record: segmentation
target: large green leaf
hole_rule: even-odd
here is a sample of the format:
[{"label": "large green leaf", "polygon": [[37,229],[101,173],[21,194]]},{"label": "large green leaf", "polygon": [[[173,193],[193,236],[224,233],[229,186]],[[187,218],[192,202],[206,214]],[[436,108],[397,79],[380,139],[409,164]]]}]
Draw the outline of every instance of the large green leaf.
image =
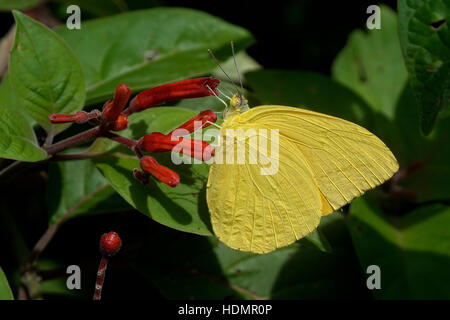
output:
[{"label": "large green leaf", "polygon": [[0,103],[0,157],[5,158],[33,162],[43,160],[47,157],[47,153],[39,147],[33,130],[29,123],[23,119],[22,115],[16,111],[6,107]]},{"label": "large green leaf", "polygon": [[79,6],[82,13],[84,20],[84,14],[87,13],[91,15],[98,16],[106,16],[114,14],[118,14],[122,12],[128,10],[127,5],[125,0],[113,0],[115,1],[107,0],[98,0],[94,1],[90,0],[53,0],[53,2],[61,3],[59,7],[59,11],[65,16],[67,16],[66,10],[69,5],[75,5]]},{"label": "large green leaf", "polygon": [[8,71],[4,76],[1,82],[0,87],[0,101],[2,105],[11,109],[17,113],[20,113],[24,120],[26,120],[33,128],[36,124],[36,121],[32,118],[30,116],[26,111],[20,104],[19,100],[16,97],[13,89],[11,83],[9,73]]},{"label": "large green leaf", "polygon": [[442,119],[438,124],[432,134],[426,137],[422,135],[420,131],[419,108],[416,100],[409,85],[407,85],[402,93],[396,107],[394,120],[390,121],[383,117],[377,115],[374,119],[375,125],[374,131],[391,149],[397,158],[402,169],[406,169],[412,165],[419,164],[416,170],[410,171],[399,184],[408,192],[413,192],[416,196],[412,200],[418,202],[423,202],[447,199],[450,197],[450,186],[448,182],[450,178],[449,162],[450,154],[450,146],[447,142],[450,138],[450,118]]},{"label": "large green leaf", "polygon": [[14,15],[17,24],[16,39],[10,55],[10,76],[13,89],[20,104],[50,135],[55,134],[65,129],[69,125],[52,125],[48,119],[49,113],[70,113],[83,108],[85,96],[85,85],[82,70],[75,56],[65,42],[57,35],[46,27],[23,14],[15,10]]},{"label": "large green leaf", "polygon": [[22,10],[30,8],[37,5],[39,1],[40,0],[0,0],[0,10],[9,10],[7,11],[14,9]]},{"label": "large green leaf", "polygon": [[450,231],[448,227],[450,223],[450,207],[438,204],[424,206],[409,213],[403,217],[394,217],[388,218],[378,204],[368,198],[358,198],[352,202],[348,219],[348,224],[356,251],[362,267],[365,271],[369,265],[379,265],[381,272],[381,289],[373,290],[374,297],[382,299],[450,299],[450,289],[445,284],[450,282],[450,276],[448,272],[450,265]]},{"label": "large green leaf", "polygon": [[140,11],[136,11],[105,18],[83,22],[81,30],[69,30],[63,27],[56,31],[67,41],[81,61],[86,78],[88,104],[104,101],[112,96],[113,91],[118,83],[127,83],[134,92],[143,90],[156,85],[208,73],[215,68],[215,64],[208,54],[207,49],[212,49],[221,60],[231,54],[230,41],[234,41],[240,50],[249,44],[252,40],[250,33],[244,29],[230,24],[220,19],[195,10],[178,8],[158,8]]},{"label": "large green leaf", "polygon": [[1,267],[0,268],[0,300],[13,300],[14,298],[10,287],[7,279]]},{"label": "large green leaf", "polygon": [[[122,153],[122,148],[118,148],[109,156],[95,158],[94,162],[114,189],[129,203],[135,208],[160,223],[179,230],[206,235],[211,234],[208,210],[205,199],[205,185],[209,170],[209,166],[205,164],[187,164],[175,165],[171,162],[170,153],[166,154],[154,155],[160,163],[169,167],[180,175],[180,184],[175,189],[152,179],[148,186],[143,186],[139,181],[135,179],[132,172],[134,168],[140,168],[138,159],[133,155]],[[156,131],[166,133],[180,125],[195,115],[194,111],[170,107],[157,107],[130,116],[129,128],[120,134],[135,139],[141,138],[144,134]],[[105,152],[113,149],[119,144],[99,139],[89,151],[94,152]]]},{"label": "large green leaf", "polygon": [[[351,242],[340,215],[334,214],[323,218],[320,227],[332,245],[332,252],[323,252],[308,245],[306,241],[301,241],[267,254],[260,255],[236,251],[227,247],[215,238],[203,238],[187,234],[157,233],[148,238],[136,262],[138,271],[151,281],[168,299],[304,299],[365,297],[364,280],[360,279],[358,262],[351,248]],[[165,245],[155,245],[156,239]]]},{"label": "large green leaf", "polygon": [[256,96],[264,104],[276,104],[306,108],[307,109],[332,115],[367,126],[372,120],[372,112],[365,102],[350,90],[328,78],[322,75],[317,73],[298,71],[270,70],[265,70],[247,73],[246,76],[247,81],[254,91]]},{"label": "large green leaf", "polygon": [[450,98],[450,30],[448,23],[450,16],[450,2],[445,0],[430,1],[426,0],[399,0],[398,4],[399,18],[399,34],[407,69],[409,73],[411,84],[420,106],[420,116],[422,132],[429,134],[433,127],[439,113],[442,109],[443,116],[450,115],[448,109]]},{"label": "large green leaf", "polygon": [[181,182],[175,189],[155,180],[151,180],[147,186],[143,186],[133,175],[133,168],[140,168],[139,161],[136,157],[125,156],[115,157],[101,157],[95,159],[95,163],[115,190],[129,203],[139,211],[156,221],[175,229],[204,235],[211,234],[208,211],[205,200],[205,186],[209,167],[205,165],[180,165],[175,167],[170,163],[170,154],[166,157],[162,156],[156,157],[158,162],[171,168],[179,174]]},{"label": "large green leaf", "polygon": [[71,209],[70,218],[84,214],[109,213],[128,210],[131,208],[114,190],[90,160],[80,160],[78,161],[72,161],[52,163],[49,170],[49,180],[47,193],[50,223],[54,223],[58,218]]},{"label": "large green leaf", "polygon": [[366,33],[359,30],[354,31],[350,36],[347,44],[334,61],[332,71],[334,79],[360,95],[373,110],[381,113],[389,119],[393,118],[397,101],[401,94],[407,78],[407,72],[404,65],[400,46],[397,33],[397,20],[396,15],[388,6],[381,6],[381,29],[377,29],[371,30]]}]

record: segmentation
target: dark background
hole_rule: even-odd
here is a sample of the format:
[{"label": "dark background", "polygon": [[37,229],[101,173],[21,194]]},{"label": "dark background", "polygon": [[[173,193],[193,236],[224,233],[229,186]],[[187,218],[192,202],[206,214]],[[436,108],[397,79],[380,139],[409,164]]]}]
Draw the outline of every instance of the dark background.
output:
[{"label": "dark background", "polygon": [[[158,5],[188,7],[201,10],[222,18],[229,22],[246,28],[255,36],[255,43],[246,51],[265,68],[294,69],[312,71],[329,74],[332,61],[345,45],[350,32],[358,28],[364,28],[368,15],[365,10],[374,1],[355,1],[350,3],[338,1],[316,1],[312,0],[260,2],[252,1],[154,1],[130,0],[126,2],[130,10],[152,7]],[[103,292],[103,298],[162,298],[161,293],[126,262],[133,260],[133,252],[144,245],[150,250],[159,247],[160,237],[186,239],[190,241],[199,237],[171,230],[149,219],[136,211],[91,217],[81,217],[64,224],[44,252],[43,258],[58,256],[63,264],[80,264],[85,276],[82,280],[83,294],[76,298],[88,298],[92,295],[97,267],[100,256],[97,245],[102,233],[114,230],[118,232],[126,245],[110,266]],[[11,217],[15,226],[26,236],[26,244],[30,249],[47,228],[46,219],[46,191],[41,174],[47,170],[44,166],[42,171],[24,172],[12,183],[0,187],[3,196],[9,199],[9,205],[14,202],[14,211],[7,207],[2,209],[11,212],[27,212],[28,215]],[[7,274],[14,273],[14,253],[0,246],[1,259],[0,263]],[[14,21],[10,12],[1,12],[0,17],[2,28],[0,36],[5,35]],[[53,15],[62,21],[66,17],[63,10],[69,2],[64,4],[50,2],[49,7]],[[355,290],[356,298],[368,298],[366,290],[362,287]],[[95,14],[82,12],[83,19],[94,18]],[[396,9],[396,1],[382,1],[392,8]],[[66,274],[63,268],[48,277]],[[48,295],[44,298],[61,298],[57,295]],[[21,195],[27,193],[27,201],[23,201]],[[152,257],[157,261],[162,258],[156,255]],[[171,251],[161,254],[171,255]],[[13,289],[18,283],[12,283]]]},{"label": "dark background", "polygon": [[[127,0],[127,4],[130,10],[134,10],[156,6],[164,6],[187,7],[201,10],[222,18],[229,22],[246,28],[254,35],[256,42],[246,51],[266,68],[295,69],[320,72],[325,74],[329,74],[331,64],[336,55],[344,46],[351,31],[358,28],[363,28],[369,15],[366,12],[368,5],[384,3],[396,10],[396,1],[336,1],[299,0],[283,1],[206,1],[202,0],[192,1],[159,1]],[[0,13],[0,20],[2,24],[2,35],[6,33],[13,21],[12,15],[8,13]],[[50,3],[49,5],[54,15],[63,17],[65,4]],[[82,12],[82,19],[96,17],[91,13]]]}]

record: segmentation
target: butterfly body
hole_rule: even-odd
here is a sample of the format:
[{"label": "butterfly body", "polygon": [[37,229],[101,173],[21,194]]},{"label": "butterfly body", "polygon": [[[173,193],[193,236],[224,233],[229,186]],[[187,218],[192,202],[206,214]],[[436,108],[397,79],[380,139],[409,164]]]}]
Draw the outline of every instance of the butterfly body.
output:
[{"label": "butterfly body", "polygon": [[397,161],[390,151],[380,139],[362,127],[342,119],[298,108],[283,106],[263,106],[247,109],[245,101],[235,100],[225,114],[220,134],[223,142],[216,150],[216,156],[222,160],[211,165],[207,187],[207,200],[214,232],[222,242],[235,249],[259,253],[265,253],[290,244],[317,229],[321,216],[332,212],[369,190],[389,179],[398,169]]}]

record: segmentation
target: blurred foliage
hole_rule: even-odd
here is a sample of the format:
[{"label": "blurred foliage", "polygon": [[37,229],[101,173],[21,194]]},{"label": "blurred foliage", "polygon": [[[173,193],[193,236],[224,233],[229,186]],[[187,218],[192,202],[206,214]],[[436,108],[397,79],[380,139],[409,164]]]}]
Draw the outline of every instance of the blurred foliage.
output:
[{"label": "blurred foliage", "polygon": [[[273,8],[273,25],[293,31],[273,35],[265,24],[254,33],[241,27],[235,9],[218,17],[196,10],[184,8],[148,8],[166,3],[162,1],[92,1],[76,0],[69,3],[79,5],[90,21],[82,22],[82,29],[71,31],[63,27],[50,31],[20,13],[15,13],[19,30],[11,59],[11,66],[0,87],[0,168],[5,169],[13,159],[31,162],[45,159],[45,153],[39,146],[45,133],[35,122],[52,132],[43,120],[52,112],[77,110],[85,97],[87,106],[99,104],[110,98],[117,82],[128,83],[134,92],[179,79],[212,74],[221,78],[223,92],[235,90],[208,56],[207,49],[212,49],[234,81],[238,80],[231,54],[229,41],[236,42],[238,64],[244,76],[245,89],[251,105],[278,104],[300,107],[340,117],[366,127],[386,143],[400,162],[400,175],[335,213],[323,218],[317,231],[292,245],[265,255],[258,255],[230,250],[212,236],[205,196],[208,165],[173,165],[168,154],[158,156],[158,160],[180,173],[181,183],[175,190],[153,180],[146,188],[133,178],[132,170],[139,166],[138,161],[116,143],[102,139],[71,152],[107,153],[91,160],[39,164],[12,177],[0,178],[0,234],[5,241],[1,243],[0,270],[0,298],[12,298],[10,286],[16,296],[19,283],[19,267],[34,244],[46,229],[65,213],[72,210],[72,218],[63,225],[38,262],[43,278],[40,289],[45,298],[91,299],[99,256],[97,245],[100,235],[113,229],[121,235],[124,245],[109,267],[103,298],[231,299],[449,299],[450,239],[450,185],[450,118],[448,114],[448,2],[399,1],[399,15],[387,6],[381,5],[381,30],[354,30],[349,21],[361,27],[366,19],[364,3],[359,5],[358,20],[343,21],[336,38],[330,28],[334,20],[322,20],[323,28],[309,33],[299,30],[318,13],[313,2],[291,2]],[[152,131],[169,132],[203,109],[223,110],[223,104],[213,97],[183,101],[132,115],[128,129],[120,134],[135,139]],[[79,264],[83,272],[82,291],[69,291],[65,285],[65,265]],[[269,43],[285,59],[278,64],[285,69],[268,68],[271,52],[251,53],[262,42]],[[381,289],[371,291],[366,288],[367,268],[370,264],[381,267]],[[48,4],[54,15],[62,20],[66,18],[67,1],[57,0]],[[315,69],[305,65],[323,57],[329,58]],[[73,125],[60,135],[76,133],[79,127]],[[8,8],[8,1],[0,1],[0,9]],[[305,38],[300,51],[292,50]]]},{"label": "blurred foliage", "polygon": [[0,267],[0,300],[11,300],[13,299],[13,295],[11,290],[7,279],[2,269]]},{"label": "blurred foliage", "polygon": [[39,0],[0,0],[0,10],[24,9],[28,9],[38,4]]},{"label": "blurred foliage", "polygon": [[450,282],[450,277],[447,271],[450,266],[450,245],[448,240],[450,236],[450,207],[442,204],[433,204],[425,205],[413,210],[403,217],[390,217],[385,214],[379,204],[368,197],[363,197],[352,202],[349,216],[347,221],[354,245],[361,265],[364,270],[370,265],[377,264],[382,271],[382,279],[381,290],[374,290],[375,297],[382,299],[450,299],[450,292],[444,284]]},{"label": "blurred foliage", "polygon": [[22,13],[15,11],[14,15],[17,27],[15,42],[11,51],[9,68],[11,85],[19,103],[33,119],[51,135],[55,134],[65,129],[69,125],[56,126],[50,123],[48,113],[71,113],[83,108],[85,100],[85,82],[80,64],[65,42],[51,31]]},{"label": "blurred foliage", "polygon": [[438,0],[430,2],[422,0],[409,1],[399,0],[398,5],[400,18],[399,23],[399,34],[407,69],[410,75],[411,85],[418,100],[420,108],[421,129],[426,134],[430,133],[439,114],[443,117],[449,116],[450,88],[450,29],[448,25],[448,18],[450,14],[450,1]]}]

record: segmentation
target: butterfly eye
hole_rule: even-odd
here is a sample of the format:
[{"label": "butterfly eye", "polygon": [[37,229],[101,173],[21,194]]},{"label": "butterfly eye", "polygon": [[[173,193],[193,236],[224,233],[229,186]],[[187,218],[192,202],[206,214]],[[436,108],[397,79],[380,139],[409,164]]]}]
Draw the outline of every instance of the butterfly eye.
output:
[{"label": "butterfly eye", "polygon": [[235,109],[240,107],[242,103],[242,99],[240,95],[238,94],[234,94],[230,102],[230,106]]}]

